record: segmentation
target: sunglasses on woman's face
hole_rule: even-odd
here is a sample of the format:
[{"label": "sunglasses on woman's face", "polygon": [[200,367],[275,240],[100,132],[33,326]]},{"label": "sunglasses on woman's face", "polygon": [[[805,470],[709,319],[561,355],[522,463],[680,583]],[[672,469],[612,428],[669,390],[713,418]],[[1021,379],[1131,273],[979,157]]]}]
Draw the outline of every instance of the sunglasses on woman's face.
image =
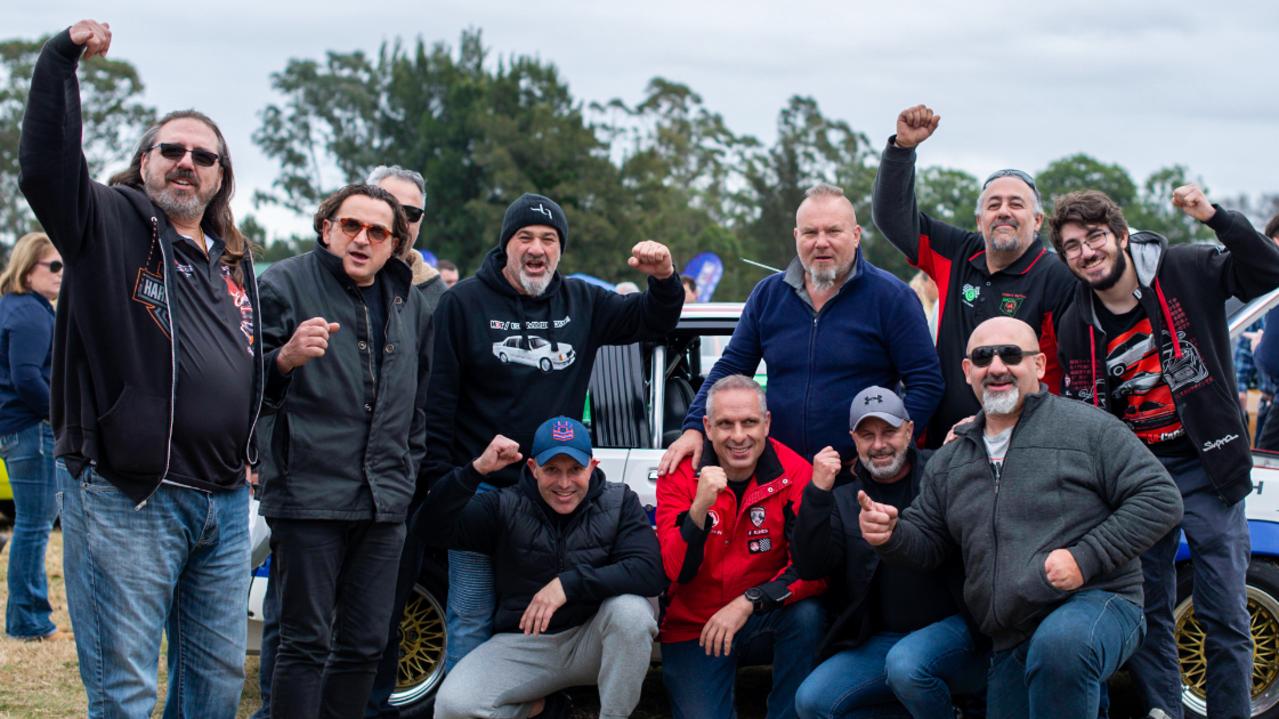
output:
[{"label": "sunglasses on woman's face", "polygon": [[43,261],[37,262],[38,265],[45,266],[52,273],[60,273],[64,267],[64,263],[59,260],[54,260],[52,261]]},{"label": "sunglasses on woman's face", "polygon": [[968,357],[975,367],[988,367],[993,361],[994,357],[998,356],[1004,365],[1011,366],[1020,364],[1026,356],[1031,356],[1039,354],[1039,350],[1026,350],[1016,345],[993,345],[974,348]]}]

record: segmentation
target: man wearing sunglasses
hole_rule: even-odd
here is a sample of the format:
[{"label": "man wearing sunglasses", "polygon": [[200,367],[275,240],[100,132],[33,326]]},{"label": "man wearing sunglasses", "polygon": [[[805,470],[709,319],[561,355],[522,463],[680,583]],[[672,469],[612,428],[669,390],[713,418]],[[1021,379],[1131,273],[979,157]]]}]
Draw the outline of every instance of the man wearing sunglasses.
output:
[{"label": "man wearing sunglasses", "polygon": [[386,642],[407,513],[414,490],[416,470],[425,451],[424,406],[431,328],[420,291],[413,288],[411,269],[398,257],[409,241],[406,218],[396,197],[378,186],[358,184],[345,187],[324,200],[313,217],[318,246],[310,252],[276,263],[262,276],[263,346],[268,371],[264,409],[275,417],[268,454],[275,472],[265,480],[260,507],[271,529],[272,562],[280,606],[279,643],[271,685],[271,717],[289,717],[362,716]]},{"label": "man wearing sunglasses", "polygon": [[150,716],[154,705],[161,637],[168,633],[168,714],[222,718],[235,717],[243,682],[248,582],[248,491],[244,470],[256,454],[251,440],[264,386],[260,309],[248,242],[236,228],[229,204],[235,184],[231,156],[216,123],[198,111],[171,112],[144,133],[127,168],[104,185],[92,181],[80,144],[82,133],[76,71],[80,58],[106,54],[112,42],[109,25],[86,19],[48,40],[37,61],[21,133],[21,189],[66,263],[57,322],[51,388],[62,511],[66,587],[89,716]]},{"label": "man wearing sunglasses", "polygon": [[1051,392],[1057,392],[1061,374],[1056,359],[1055,325],[1072,298],[1072,277],[1057,263],[1051,261],[1037,235],[1044,217],[1039,193],[1031,175],[1016,169],[997,170],[984,181],[975,213],[977,232],[955,227],[920,211],[916,201],[915,180],[916,147],[934,134],[941,117],[924,105],[902,110],[897,119],[896,130],[884,151],[876,178],[873,199],[873,218],[885,237],[904,254],[910,263],[927,273],[937,283],[939,299],[936,345],[947,390],[927,429],[926,445],[935,449],[956,422],[975,413],[980,407],[967,390],[960,370],[965,344],[974,328],[985,319],[1002,316],[1021,318],[1036,330],[1046,354],[1046,380]]},{"label": "man wearing sunglasses", "polygon": [[[1121,208],[1101,191],[1081,191],[1058,198],[1050,223],[1052,240],[1065,264],[1078,279],[1076,300],[1060,323],[1060,356],[1066,371],[1063,393],[1118,416],[1167,468],[1179,487],[1186,511],[1181,526],[1191,550],[1195,615],[1206,630],[1207,703],[1212,716],[1250,716],[1252,649],[1245,583],[1251,543],[1242,500],[1252,490],[1248,432],[1236,398],[1232,353],[1223,306],[1230,296],[1248,301],[1279,286],[1279,249],[1240,214],[1211,203],[1197,186],[1185,184],[1174,191],[1171,202],[1188,216],[1212,228],[1224,247],[1200,244],[1172,246],[1161,236],[1147,232],[1130,233]],[[1150,708],[1181,717],[1181,685],[1173,619],[1177,575],[1174,563],[1181,532],[1171,531],[1143,556],[1147,639],[1129,666]]]},{"label": "man wearing sunglasses", "polygon": [[927,569],[939,566],[953,551],[960,551],[965,569],[964,597],[980,628],[994,643],[987,690],[989,717],[1097,717],[1102,684],[1139,645],[1143,632],[1141,555],[1181,519],[1181,497],[1166,471],[1123,424],[1109,415],[1047,392],[1041,383],[1047,362],[1031,326],[1014,318],[992,318],[973,330],[962,365],[967,381],[982,408],[975,421],[956,428],[956,439],[937,451],[927,465],[919,494],[904,512],[859,492],[861,536],[888,560]]}]

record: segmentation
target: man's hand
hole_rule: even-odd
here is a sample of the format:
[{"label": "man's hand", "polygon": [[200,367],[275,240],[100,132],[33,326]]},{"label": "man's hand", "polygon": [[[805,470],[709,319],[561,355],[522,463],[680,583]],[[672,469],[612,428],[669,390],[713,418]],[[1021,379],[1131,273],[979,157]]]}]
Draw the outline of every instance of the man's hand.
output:
[{"label": "man's hand", "polygon": [[70,28],[70,39],[77,45],[85,47],[83,58],[87,59],[97,56],[105,56],[109,49],[112,37],[109,23],[100,23],[89,18],[78,22]]},{"label": "man's hand", "polygon": [[752,603],[743,596],[739,596],[716,612],[704,626],[698,643],[705,651],[707,656],[726,657],[731,653],[733,638],[754,612]]},{"label": "man's hand", "polygon": [[897,508],[891,505],[874,502],[863,490],[858,490],[858,501],[861,507],[859,515],[859,526],[863,539],[873,546],[881,545],[888,541],[899,517]]},{"label": "man's hand", "polygon": [[567,599],[560,579],[556,577],[535,594],[521,618],[519,625],[520,630],[527,635],[537,635],[546,631],[554,613],[566,603]]},{"label": "man's hand", "polygon": [[705,442],[704,435],[696,429],[687,429],[677,440],[670,445],[661,457],[657,469],[658,475],[662,476],[673,472],[685,457],[691,456],[693,469],[696,470],[700,465],[701,457]]},{"label": "man's hand", "polygon": [[1047,580],[1053,587],[1065,591],[1073,591],[1083,585],[1083,579],[1079,568],[1072,554],[1065,548],[1053,550],[1045,559],[1044,569]]},{"label": "man's hand", "polygon": [[329,337],[340,330],[339,323],[331,323],[321,317],[313,317],[301,323],[286,344],[281,347],[276,357],[276,364],[281,373],[286,375],[315,358],[323,357],[327,350]]},{"label": "man's hand", "polygon": [[938,127],[941,115],[937,115],[928,107],[921,104],[902,111],[897,118],[895,144],[899,147],[906,149],[913,148],[929,138]]},{"label": "man's hand", "polygon": [[813,458],[811,482],[822,490],[829,491],[833,488],[835,477],[842,468],[842,461],[839,453],[830,446],[826,446]]},{"label": "man's hand", "polygon": [[944,439],[943,444],[948,444],[958,438],[957,437],[956,430],[960,427],[976,420],[976,415],[970,415],[957,421],[950,429]]},{"label": "man's hand", "polygon": [[668,248],[659,242],[651,241],[644,241],[635,245],[632,249],[632,255],[627,261],[629,266],[660,280],[669,278],[674,272],[673,260]]},{"label": "man's hand", "polygon": [[720,493],[727,488],[727,478],[723,468],[716,466],[708,466],[701,469],[698,479],[696,493],[689,510],[689,515],[699,527],[705,528],[705,521],[710,508],[714,505]]},{"label": "man's hand", "polygon": [[518,442],[498,434],[491,441],[481,455],[473,461],[473,467],[480,474],[486,476],[502,469],[522,459]]},{"label": "man's hand", "polygon": [[1187,215],[1200,222],[1207,222],[1214,216],[1216,211],[1201,189],[1196,184],[1186,184],[1175,189],[1172,198],[1172,204],[1180,209]]}]

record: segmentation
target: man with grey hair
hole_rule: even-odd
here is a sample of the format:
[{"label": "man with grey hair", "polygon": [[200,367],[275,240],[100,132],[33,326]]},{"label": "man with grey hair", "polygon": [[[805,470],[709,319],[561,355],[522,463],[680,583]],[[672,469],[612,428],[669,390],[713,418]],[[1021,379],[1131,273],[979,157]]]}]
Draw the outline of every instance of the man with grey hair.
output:
[{"label": "man with grey hair", "polygon": [[989,318],[1002,316],[1020,318],[1035,328],[1047,358],[1045,382],[1055,393],[1063,376],[1057,360],[1055,326],[1073,297],[1073,277],[1057,262],[1052,262],[1037,235],[1044,218],[1040,197],[1032,176],[1018,169],[997,170],[984,182],[975,213],[977,233],[949,225],[918,210],[915,191],[915,147],[930,137],[939,125],[940,117],[923,104],[903,110],[897,118],[896,134],[890,138],[877,173],[872,206],[875,224],[889,241],[906,255],[909,262],[929,275],[939,288],[937,347],[947,391],[925,435],[926,446],[937,448],[955,422],[976,413],[980,405],[964,385],[961,363],[967,339],[977,325]]},{"label": "man with grey hair", "polygon": [[687,456],[699,467],[704,443],[703,422],[707,391],[718,379],[735,374],[753,376],[762,360],[767,363],[769,379],[767,390],[774,417],[773,436],[808,459],[828,445],[836,449],[845,465],[857,458],[844,413],[829,397],[852,397],[868,386],[905,387],[904,401],[916,426],[925,427],[943,394],[942,376],[923,311],[911,288],[891,274],[872,265],[860,252],[861,231],[853,206],[839,187],[822,183],[811,187],[796,212],[796,225],[793,232],[797,255],[784,272],[764,279],[752,291],[727,349],[710,372],[683,422],[684,434],[672,444],[659,463],[658,474],[669,474]]},{"label": "man with grey hair", "polygon": [[657,484],[656,526],[664,568],[671,583],[661,627],[664,681],[676,719],[725,719],[734,716],[733,689],[737,665],[771,660],[774,675],[767,716],[771,719],[795,716],[794,693],[812,667],[824,628],[822,608],[814,596],[825,590],[825,581],[801,581],[791,565],[790,539],[803,492],[814,470],[807,461],[770,434],[770,417],[763,389],[748,376],[732,374],[716,380],[706,393],[707,414],[702,420],[706,437],[705,460],[698,472],[687,458]]},{"label": "man with grey hair", "polygon": [[424,218],[426,198],[426,182],[420,173],[394,165],[380,165],[372,170],[366,180],[367,184],[379,186],[391,193],[401,204],[408,222],[410,238],[400,255],[413,271],[412,284],[421,291],[428,314],[433,314],[441,296],[448,287],[438,270],[431,266],[415,248]]}]

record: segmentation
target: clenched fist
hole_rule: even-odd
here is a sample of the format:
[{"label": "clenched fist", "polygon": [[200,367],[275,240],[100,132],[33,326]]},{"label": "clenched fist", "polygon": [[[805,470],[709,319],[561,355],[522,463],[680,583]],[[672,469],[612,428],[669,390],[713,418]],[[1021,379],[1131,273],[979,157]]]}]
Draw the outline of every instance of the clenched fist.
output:
[{"label": "clenched fist", "polygon": [[1082,575],[1077,563],[1072,554],[1066,549],[1056,549],[1049,553],[1045,560],[1044,569],[1047,580],[1053,587],[1065,591],[1072,591],[1079,588],[1083,583]]},{"label": "clenched fist", "polygon": [[830,491],[833,487],[835,478],[843,466],[839,453],[830,446],[826,446],[814,457],[812,465],[813,470],[811,482],[819,488],[825,491]]},{"label": "clenched fist", "polygon": [[87,59],[97,56],[105,56],[109,49],[112,37],[109,23],[100,23],[89,18],[78,22],[70,28],[70,38],[72,42],[85,48],[83,58]]},{"label": "clenched fist", "polygon": [[1200,222],[1207,222],[1214,216],[1216,211],[1201,189],[1196,184],[1186,184],[1175,189],[1172,198],[1172,204],[1180,209],[1187,215]]},{"label": "clenched fist", "polygon": [[703,467],[700,472],[695,496],[690,507],[690,516],[699,527],[705,527],[705,519],[707,514],[716,501],[720,493],[727,488],[727,477],[723,469],[718,466]]},{"label": "clenched fist", "polygon": [[897,118],[895,144],[899,147],[906,149],[913,148],[929,138],[938,127],[940,120],[940,115],[936,115],[929,107],[921,104],[902,111]]},{"label": "clenched fist", "polygon": [[632,249],[632,255],[627,261],[629,266],[660,280],[669,278],[674,272],[673,260],[668,248],[662,244],[651,240],[638,243]]},{"label": "clenched fist", "polygon": [[863,539],[873,546],[881,545],[888,541],[898,519],[898,510],[895,506],[874,502],[864,491],[858,490],[858,501],[861,507],[859,515],[859,526]]},{"label": "clenched fist", "polygon": [[329,337],[340,330],[339,323],[331,323],[321,317],[313,317],[301,323],[286,344],[281,347],[276,357],[276,364],[282,374],[288,374],[312,360],[323,356],[327,351]]},{"label": "clenched fist", "polygon": [[472,462],[473,466],[478,473],[486,476],[502,469],[522,459],[518,442],[498,434],[491,441],[481,455]]}]

